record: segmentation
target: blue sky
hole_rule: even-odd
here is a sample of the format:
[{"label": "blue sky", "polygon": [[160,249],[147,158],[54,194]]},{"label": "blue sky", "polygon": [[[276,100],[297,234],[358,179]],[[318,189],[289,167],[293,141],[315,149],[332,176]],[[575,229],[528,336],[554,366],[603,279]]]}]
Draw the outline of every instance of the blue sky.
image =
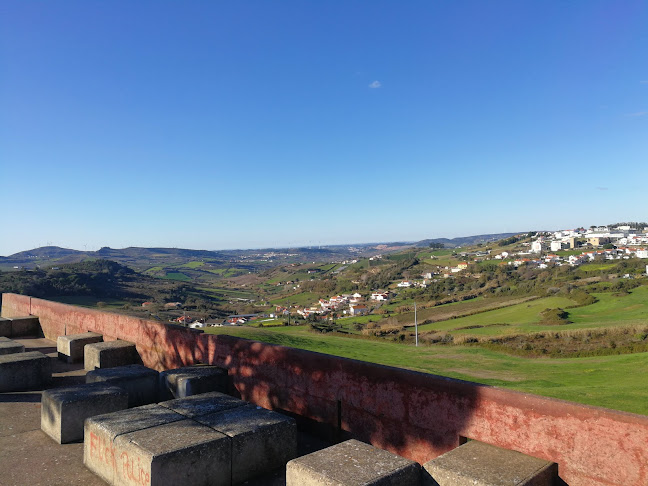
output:
[{"label": "blue sky", "polygon": [[48,244],[74,248],[157,246],[216,249],[406,240],[537,229],[553,229],[647,218],[648,125],[648,3],[641,1],[409,1],[299,1],[182,2],[158,1],[1,2],[0,6],[0,180],[3,214],[0,256]]}]

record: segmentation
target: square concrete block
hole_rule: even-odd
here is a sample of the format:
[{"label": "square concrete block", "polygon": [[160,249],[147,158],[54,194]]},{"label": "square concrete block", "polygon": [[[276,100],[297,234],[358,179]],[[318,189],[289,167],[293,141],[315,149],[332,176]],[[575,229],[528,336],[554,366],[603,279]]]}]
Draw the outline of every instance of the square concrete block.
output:
[{"label": "square concrete block", "polygon": [[197,421],[231,438],[232,464],[232,483],[237,484],[284,466],[297,455],[297,431],[294,419],[253,405],[248,405],[194,418]]},{"label": "square concrete block", "polygon": [[84,366],[87,371],[98,369],[135,364],[139,363],[139,356],[137,352],[135,344],[127,341],[119,340],[89,344],[84,347]]},{"label": "square concrete block", "polygon": [[36,389],[41,389],[51,382],[52,372],[52,366],[51,359],[47,356],[37,351],[0,355],[0,392]]},{"label": "square concrete block", "polygon": [[160,374],[160,400],[169,400],[175,398],[183,398],[194,395],[215,391],[225,393],[227,390],[227,381],[228,377],[227,370],[214,366],[192,366],[163,371]]},{"label": "square concrete block", "polygon": [[171,400],[159,403],[159,405],[167,408],[188,418],[194,418],[212,413],[218,412],[247,405],[249,403],[244,401],[219,392],[211,392],[184,398]]},{"label": "square concrete block", "polygon": [[24,352],[25,348],[24,345],[21,344],[6,337],[0,337],[0,355],[9,354],[20,353]]},{"label": "square concrete block", "polygon": [[23,317],[12,317],[8,318],[11,322],[11,337],[26,336],[42,336],[42,330],[37,316],[25,316]]},{"label": "square concrete block", "polygon": [[558,468],[556,463],[525,455],[519,452],[503,449],[476,441],[470,441],[430,461],[424,465],[425,485],[439,486],[551,486],[558,477]]},{"label": "square concrete block", "polygon": [[126,409],[128,405],[128,393],[121,388],[105,383],[93,383],[61,388],[50,389],[43,392],[41,402],[41,429],[60,444],[78,441],[82,440],[84,435],[84,422],[86,418]]},{"label": "square concrete block", "polygon": [[132,407],[149,404],[157,402],[159,373],[142,365],[133,365],[121,366],[109,368],[92,370],[86,374],[86,383],[90,383],[103,382],[120,387],[128,392],[128,406]]},{"label": "square concrete block", "polygon": [[84,426],[84,465],[107,482],[113,485],[113,480],[119,461],[123,462],[128,456],[121,457],[121,452],[114,447],[114,440],[118,436],[145,429],[186,419],[183,415],[178,414],[164,407],[153,404],[98,416],[94,416],[87,419]]},{"label": "square concrete block", "polygon": [[419,485],[421,478],[420,464],[356,440],[349,440],[328,448],[294,459],[287,464],[286,471],[286,486],[396,486],[404,486]]},{"label": "square concrete block", "polygon": [[0,337],[10,337],[11,335],[11,322],[9,319],[0,317]]},{"label": "square concrete block", "polygon": [[113,481],[114,485],[140,486],[145,485],[171,486],[180,485],[214,485],[223,486],[231,484],[231,447],[229,437],[190,419],[183,420],[118,436],[114,441],[115,450],[119,457]]},{"label": "square concrete block", "polygon": [[69,363],[81,362],[84,358],[84,345],[102,342],[104,337],[100,334],[92,332],[83,333],[70,335],[60,336],[57,339],[57,349],[59,358],[65,360]]}]

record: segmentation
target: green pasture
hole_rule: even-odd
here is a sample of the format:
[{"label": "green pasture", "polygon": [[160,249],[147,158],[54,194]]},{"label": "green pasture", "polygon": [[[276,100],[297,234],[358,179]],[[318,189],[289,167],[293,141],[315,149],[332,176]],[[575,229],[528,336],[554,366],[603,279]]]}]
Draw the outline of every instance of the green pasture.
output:
[{"label": "green pasture", "polygon": [[266,330],[247,327],[233,328],[207,328],[206,333],[227,334],[287,346],[451,377],[562,399],[648,415],[648,353],[618,355],[589,358],[556,359],[544,358],[524,358],[477,347],[459,346],[422,346],[416,347],[384,340],[372,340],[313,333],[305,326],[293,327],[278,327]]},{"label": "green pasture", "polygon": [[303,292],[291,295],[271,300],[270,303],[274,305],[292,305],[309,306],[307,307],[318,305],[319,298],[317,294],[310,292]]},{"label": "green pasture", "polygon": [[179,272],[166,272],[166,274],[165,278],[172,280],[179,281],[192,281],[191,277],[190,277],[183,273]]}]

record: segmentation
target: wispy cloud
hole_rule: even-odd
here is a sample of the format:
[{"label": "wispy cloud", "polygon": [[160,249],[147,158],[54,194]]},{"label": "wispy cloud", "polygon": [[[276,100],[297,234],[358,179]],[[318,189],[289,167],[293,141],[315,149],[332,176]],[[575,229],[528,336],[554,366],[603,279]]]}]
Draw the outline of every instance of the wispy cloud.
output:
[{"label": "wispy cloud", "polygon": [[642,80],[641,79],[640,84],[648,84],[648,80]]},{"label": "wispy cloud", "polygon": [[648,115],[648,111],[639,111],[641,112],[631,113],[626,115],[626,116],[631,117],[639,117]]},{"label": "wispy cloud", "polygon": [[368,87],[374,89],[379,88],[383,85],[378,81],[376,80],[369,84]]},{"label": "wispy cloud", "polygon": [[597,186],[596,189],[600,191],[607,191],[608,189],[608,187]]}]

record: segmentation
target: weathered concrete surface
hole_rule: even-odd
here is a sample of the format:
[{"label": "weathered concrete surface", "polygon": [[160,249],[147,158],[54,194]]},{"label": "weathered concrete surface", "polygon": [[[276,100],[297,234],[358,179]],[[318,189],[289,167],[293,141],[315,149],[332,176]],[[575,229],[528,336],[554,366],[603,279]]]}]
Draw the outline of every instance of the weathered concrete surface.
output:
[{"label": "weathered concrete surface", "polygon": [[11,322],[10,320],[6,318],[0,317],[0,337],[10,337],[11,335]]},{"label": "weathered concrete surface", "polygon": [[192,367],[183,367],[160,372],[160,400],[169,400],[175,398],[183,398],[194,395],[215,391],[227,393],[227,370],[214,366],[194,366]]},{"label": "weathered concrete surface", "polygon": [[134,407],[149,404],[157,402],[158,392],[158,372],[142,365],[133,364],[133,365],[122,366],[92,370],[87,373],[86,378],[86,383],[90,383],[105,382],[119,387],[128,392],[128,407]]},{"label": "weathered concrete surface", "polygon": [[105,383],[100,382],[46,390],[42,393],[41,410],[41,429],[53,439],[60,444],[84,440],[84,422],[86,418],[126,409],[128,405],[128,392],[121,388]]},{"label": "weathered concrete surface", "polygon": [[165,486],[185,485],[189,486],[198,485],[231,485],[231,453],[230,438],[208,427],[201,425],[190,419],[178,421],[118,436],[114,441],[115,454],[119,456],[113,482],[116,485],[141,486],[147,484]]},{"label": "weathered concrete surface", "polygon": [[24,345],[21,344],[6,337],[0,337],[0,355],[9,354],[20,353],[24,352],[25,348]]},{"label": "weathered concrete surface", "polygon": [[37,351],[30,351],[28,352],[0,355],[0,392],[26,390],[43,388],[50,383],[52,375],[52,367],[51,358]]},{"label": "weathered concrete surface", "polygon": [[247,402],[219,392],[211,392],[184,398],[171,400],[159,403],[159,405],[167,408],[188,418],[194,418],[214,413],[247,405]]},{"label": "weathered concrete surface", "polygon": [[421,478],[420,464],[356,440],[349,440],[334,446],[300,457],[289,462],[286,467],[286,486],[293,486],[406,486],[419,485]]},{"label": "weathered concrete surface", "polygon": [[239,407],[198,417],[195,420],[229,437],[231,441],[232,480],[233,484],[237,484],[281,468],[297,455],[297,429],[294,419],[253,405]]},{"label": "weathered concrete surface", "polygon": [[20,316],[7,318],[11,321],[11,337],[30,336],[40,336],[42,332],[38,317],[33,315],[27,316]]},{"label": "weathered concrete surface", "polygon": [[106,368],[136,364],[139,360],[135,344],[128,341],[119,340],[89,344],[84,347],[84,368],[89,371]]},{"label": "weathered concrete surface", "polygon": [[135,343],[145,365],[159,370],[191,365],[198,362],[226,367],[233,385],[244,399],[271,409],[278,408],[334,427],[340,422],[342,429],[378,446],[422,463],[426,462],[458,446],[462,437],[468,437],[555,462],[560,464],[560,478],[571,486],[646,486],[648,480],[648,417],[558,400],[421,373],[220,335],[198,334],[185,329],[172,328],[160,323],[13,294],[3,294],[2,316],[38,315],[45,335],[53,336],[88,331],[103,333],[106,339],[127,339]]},{"label": "weathered concrete surface", "polygon": [[81,362],[84,358],[84,345],[102,342],[104,337],[101,334],[90,332],[83,333],[70,335],[60,336],[57,339],[57,349],[59,358],[65,360],[69,363]]},{"label": "weathered concrete surface", "polygon": [[124,459],[113,443],[116,437],[133,432],[186,419],[186,417],[161,406],[153,404],[129,409],[113,413],[91,417],[86,420],[84,428],[84,449],[83,460],[85,465],[96,474],[112,485],[118,466],[118,462]]},{"label": "weathered concrete surface", "polygon": [[558,476],[558,465],[554,463],[512,451],[496,447],[476,441],[469,442],[425,464],[424,469],[425,485],[434,486],[553,486]]}]

